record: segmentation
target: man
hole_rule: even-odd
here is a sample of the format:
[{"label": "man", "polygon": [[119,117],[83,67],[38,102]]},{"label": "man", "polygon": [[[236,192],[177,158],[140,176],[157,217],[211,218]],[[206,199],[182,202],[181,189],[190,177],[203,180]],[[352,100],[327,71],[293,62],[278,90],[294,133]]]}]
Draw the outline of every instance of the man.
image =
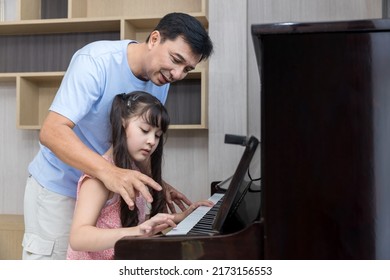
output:
[{"label": "man", "polygon": [[[144,43],[129,40],[113,41],[102,41],[91,43],[75,53],[65,74],[63,80],[41,129],[40,136],[40,150],[29,166],[30,175],[27,180],[24,205],[25,231],[23,242],[23,259],[65,259],[68,243],[69,233],[75,202],[77,182],[82,172],[89,174],[101,180],[108,189],[121,195],[132,210],[134,201],[137,191],[141,193],[149,203],[152,199],[147,186],[161,191],[161,186],[147,176],[137,171],[118,168],[104,160],[101,156],[110,146],[109,112],[113,97],[117,94],[135,91],[145,91],[155,96],[165,103],[170,83],[183,79],[199,62],[208,58],[213,50],[212,42],[202,24],[193,17],[182,13],[172,13],[163,17]],[[168,185],[171,191],[167,194],[170,210],[174,212],[173,200],[182,210],[191,203],[185,196]]]}]

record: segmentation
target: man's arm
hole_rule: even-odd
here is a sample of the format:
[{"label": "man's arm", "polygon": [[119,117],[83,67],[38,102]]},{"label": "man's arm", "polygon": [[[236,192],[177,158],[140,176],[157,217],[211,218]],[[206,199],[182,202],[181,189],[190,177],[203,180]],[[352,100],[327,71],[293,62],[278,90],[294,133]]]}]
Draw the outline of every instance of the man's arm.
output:
[{"label": "man's arm", "polygon": [[51,150],[60,159],[64,162],[85,173],[97,178],[102,181],[107,188],[112,191],[120,194],[132,210],[134,206],[135,196],[135,190],[140,192],[144,196],[147,201],[151,202],[152,198],[148,190],[147,185],[157,190],[161,190],[161,186],[148,176],[137,171],[119,168],[111,164],[98,154],[93,151],[86,146],[82,142],[73,131],[74,123],[65,117],[54,112],[49,113],[43,124],[40,134],[40,142]]}]

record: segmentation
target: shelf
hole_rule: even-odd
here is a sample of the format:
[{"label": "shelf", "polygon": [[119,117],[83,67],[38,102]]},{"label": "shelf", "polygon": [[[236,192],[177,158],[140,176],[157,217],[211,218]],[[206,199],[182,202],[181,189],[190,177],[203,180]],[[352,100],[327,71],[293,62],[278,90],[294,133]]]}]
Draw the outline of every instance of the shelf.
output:
[{"label": "shelf", "polygon": [[68,0],[19,0],[19,11],[21,20],[37,19],[58,18],[67,18],[68,12]]},{"label": "shelf", "polygon": [[0,82],[16,82],[16,74],[12,73],[0,73]]},{"label": "shelf", "polygon": [[188,74],[184,80],[171,84],[166,104],[165,105],[170,116],[171,121],[170,129],[186,129],[190,128],[203,129],[207,128],[207,117],[206,102],[207,98],[206,93],[206,68],[201,66]]},{"label": "shelf", "polygon": [[[33,72],[31,73],[10,73],[0,74],[0,82],[16,82],[17,114],[17,127],[21,129],[31,129],[36,130],[41,128],[42,124],[48,113],[48,110],[51,104],[63,78],[64,72]],[[171,117],[171,124],[170,129],[203,129],[207,128],[206,95],[206,68],[201,66],[188,74],[186,78],[171,85],[166,105],[168,111]]]},{"label": "shelf", "polygon": [[[85,19],[70,19],[30,20],[15,22],[6,22],[0,23],[0,39],[2,43],[0,45],[0,73],[65,71],[72,56],[78,49],[91,42],[99,40],[117,40],[127,38],[135,39],[140,42],[144,42],[149,33],[157,24],[160,18],[143,18],[123,19],[115,18]],[[207,21],[203,15],[197,18],[206,25]]]},{"label": "shelf", "polygon": [[[131,18],[127,17],[113,17],[109,18],[103,17],[98,18],[89,18],[67,19],[41,19],[17,21],[8,21],[0,22],[0,36],[9,35],[15,35],[60,34],[72,33],[95,32],[118,32],[123,29],[125,36],[121,36],[121,39],[129,38],[134,39],[131,35],[138,31],[151,31],[157,24],[162,17],[135,17]],[[190,14],[199,20],[208,29],[208,22],[206,16],[203,14]]]},{"label": "shelf", "polygon": [[[18,15],[19,21],[10,21],[0,22],[0,82],[16,82],[17,110],[17,127],[23,129],[40,129],[72,56],[78,49],[91,42],[99,40],[109,40],[132,39],[143,42],[164,15],[173,11],[185,12],[197,18],[208,29],[207,8],[207,0],[164,0],[164,5],[158,0],[132,0],[130,5],[128,0],[18,0]],[[200,65],[183,80],[172,84],[166,106],[171,112],[171,129],[207,129],[207,84],[206,65]]]},{"label": "shelf", "polygon": [[100,32],[96,33],[42,34],[31,36],[18,35],[10,36],[0,36],[1,41],[0,48],[0,73],[36,72],[42,72],[65,71],[68,66],[72,56],[77,50],[91,42],[99,40],[118,40],[120,35],[119,32]]},{"label": "shelf", "polygon": [[21,246],[23,238],[24,232],[24,219],[23,215],[1,214],[0,217],[0,260],[17,260],[21,259],[22,253],[22,246]]},{"label": "shelf", "polygon": [[48,112],[49,107],[52,102],[62,80],[64,73],[62,72],[55,72],[51,73],[27,73],[16,77],[17,107],[17,127],[23,129],[40,129],[41,126]]},{"label": "shelf", "polygon": [[[187,13],[199,13],[206,14],[206,0],[165,0],[156,4],[156,0],[132,0],[130,4],[128,0],[116,0],[112,1],[100,0],[73,0],[69,2],[69,18],[96,17],[107,17],[118,15],[125,17],[136,17],[140,15],[143,17],[155,17],[160,18],[164,15],[173,11],[179,11]],[[24,0],[28,2],[32,0]]]},{"label": "shelf", "polygon": [[59,34],[69,33],[92,32],[101,32],[114,31],[119,32],[121,24],[121,18],[114,18],[72,19],[50,19],[44,20],[38,19],[34,20],[12,21],[0,22],[0,35],[14,35]]},{"label": "shelf", "polygon": [[51,18],[90,18],[111,17],[115,16],[124,17],[139,17],[139,15],[148,18],[152,17],[159,18],[168,13],[174,11],[179,11],[192,14],[197,13],[207,15],[207,9],[206,0],[165,0],[157,4],[155,0],[132,0],[131,2],[127,0],[39,0],[19,0],[19,8],[20,20],[27,20]]}]

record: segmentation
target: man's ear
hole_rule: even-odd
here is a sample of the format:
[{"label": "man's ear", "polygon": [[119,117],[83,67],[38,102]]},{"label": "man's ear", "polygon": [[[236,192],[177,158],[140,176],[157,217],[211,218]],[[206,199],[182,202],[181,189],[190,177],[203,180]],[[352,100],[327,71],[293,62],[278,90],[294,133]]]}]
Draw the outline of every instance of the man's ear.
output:
[{"label": "man's ear", "polygon": [[157,30],[155,30],[151,32],[148,43],[149,47],[150,48],[151,48],[160,42],[161,36],[159,31]]}]

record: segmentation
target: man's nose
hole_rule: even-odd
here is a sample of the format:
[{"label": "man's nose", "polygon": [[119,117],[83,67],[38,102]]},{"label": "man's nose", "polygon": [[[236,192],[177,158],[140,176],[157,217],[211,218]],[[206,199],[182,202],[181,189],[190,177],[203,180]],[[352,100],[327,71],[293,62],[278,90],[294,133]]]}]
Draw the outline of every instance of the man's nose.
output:
[{"label": "man's nose", "polygon": [[184,67],[178,67],[176,68],[171,71],[172,79],[175,81],[182,80],[187,74],[187,72],[186,72]]}]

